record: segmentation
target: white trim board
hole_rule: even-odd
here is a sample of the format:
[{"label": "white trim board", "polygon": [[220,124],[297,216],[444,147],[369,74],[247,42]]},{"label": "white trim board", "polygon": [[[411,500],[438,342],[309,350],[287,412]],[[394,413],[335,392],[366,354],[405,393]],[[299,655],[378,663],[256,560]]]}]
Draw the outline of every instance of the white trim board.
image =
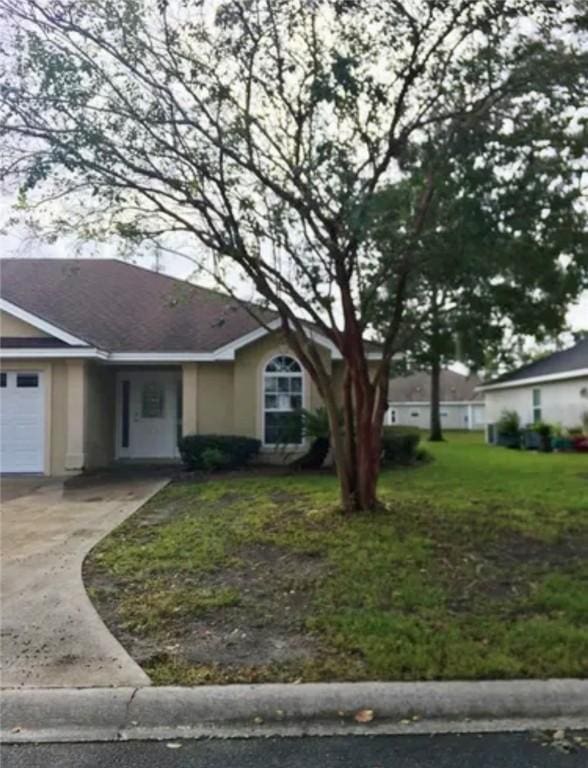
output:
[{"label": "white trim board", "polygon": [[489,391],[503,389],[513,388],[535,384],[544,383],[548,383],[554,381],[570,380],[583,377],[588,375],[588,368],[580,368],[558,373],[521,379],[493,384],[483,385],[476,387],[476,391],[484,392]]},{"label": "white trim board", "polygon": [[[0,357],[5,359],[85,357],[102,359],[110,363],[128,363],[132,364],[233,361],[238,350],[280,328],[282,322],[278,318],[267,325],[254,330],[211,352],[192,352],[188,351],[166,352],[107,352],[90,346],[87,342],[72,335],[31,313],[4,299],[0,299],[0,309],[44,332],[72,346],[85,348],[76,350],[37,348],[13,348],[0,350]],[[310,338],[330,351],[332,360],[342,360],[342,355],[335,345],[322,334],[305,325]],[[381,352],[368,352],[365,357],[369,360],[381,360]]]},{"label": "white trim board", "polygon": [[63,358],[92,359],[97,359],[105,361],[108,357],[107,353],[97,349],[86,346],[82,348],[18,348],[0,348],[0,360],[11,360],[26,359],[30,360],[43,359],[59,359]]},{"label": "white trim board", "polygon": [[[474,405],[484,406],[484,400],[475,400],[471,401],[440,401],[440,407],[459,406],[476,406]],[[430,406],[431,400],[425,401],[389,401],[388,405],[391,407],[408,406],[406,407],[415,406]]]},{"label": "white trim board", "polygon": [[18,319],[68,344],[75,346],[89,346],[86,341],[75,336],[33,314],[10,302],[0,297],[0,309]]}]

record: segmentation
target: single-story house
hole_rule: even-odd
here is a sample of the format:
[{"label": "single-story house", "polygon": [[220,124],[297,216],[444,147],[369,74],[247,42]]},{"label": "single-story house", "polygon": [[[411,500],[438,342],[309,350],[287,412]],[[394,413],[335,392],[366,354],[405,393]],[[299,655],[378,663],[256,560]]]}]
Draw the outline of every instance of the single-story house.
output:
[{"label": "single-story house", "polygon": [[[448,369],[443,369],[440,378],[440,410],[442,427],[446,429],[483,429],[485,416],[483,396],[475,391],[480,382],[476,375],[465,376]],[[387,424],[409,425],[424,429],[429,429],[431,416],[431,378],[428,372],[417,372],[410,375],[392,378],[389,385],[389,407],[386,418]]]},{"label": "single-story house", "polygon": [[[280,334],[278,316],[266,311],[261,325],[242,304],[224,294],[114,259],[8,259],[0,260],[0,398],[1,438],[0,469],[4,472],[62,474],[109,464],[118,460],[172,460],[178,457],[178,437],[192,433],[234,434],[259,438],[267,455],[276,455],[282,425],[292,411],[302,407],[313,409],[322,403],[315,386]],[[311,328],[335,380],[342,380],[343,364],[335,345]],[[306,449],[301,435],[299,444],[287,447],[292,454]],[[375,345],[368,356],[380,357]]]},{"label": "single-story house", "polygon": [[568,428],[581,427],[588,410],[588,337],[573,346],[526,365],[485,383],[477,389],[485,395],[487,428],[487,440],[494,442],[495,426],[504,410],[517,411],[522,427],[541,421],[561,425]]}]

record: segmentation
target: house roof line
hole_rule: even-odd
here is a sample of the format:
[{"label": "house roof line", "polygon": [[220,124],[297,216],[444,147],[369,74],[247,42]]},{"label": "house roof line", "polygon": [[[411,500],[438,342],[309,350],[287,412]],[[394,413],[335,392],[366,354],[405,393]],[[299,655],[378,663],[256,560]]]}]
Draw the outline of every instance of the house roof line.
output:
[{"label": "house roof line", "polygon": [[[0,259],[2,298],[0,308],[36,328],[69,345],[100,350],[108,360],[124,362],[157,362],[234,360],[236,351],[280,327],[282,322],[276,312],[207,288],[127,262],[114,259],[8,259]],[[330,351],[333,361],[342,359],[341,352],[331,339],[310,321],[301,319],[309,338]],[[367,360],[381,359],[381,348],[377,343],[365,339]],[[20,345],[13,338],[3,349],[11,348],[11,357],[18,357]],[[175,294],[176,285],[187,292]],[[258,320],[244,308],[255,310]],[[22,343],[23,350],[35,345]]]},{"label": "house roof line", "polygon": [[15,303],[0,297],[0,309],[10,315],[72,346],[89,346],[88,342],[68,332],[62,328],[48,321],[36,314],[30,312]]},{"label": "house roof line", "polygon": [[546,374],[533,377],[529,377],[522,379],[515,379],[482,385],[477,386],[475,390],[480,392],[511,388],[545,382],[557,381],[588,376],[588,367],[573,369],[562,372],[550,374]]}]

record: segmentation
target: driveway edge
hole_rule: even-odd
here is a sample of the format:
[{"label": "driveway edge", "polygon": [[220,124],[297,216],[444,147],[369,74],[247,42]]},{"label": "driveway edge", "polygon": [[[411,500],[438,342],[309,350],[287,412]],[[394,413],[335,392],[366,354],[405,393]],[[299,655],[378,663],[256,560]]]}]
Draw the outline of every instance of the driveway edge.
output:
[{"label": "driveway edge", "polygon": [[[1,696],[1,738],[4,743],[136,740],[217,737],[223,738],[284,735],[386,734],[577,728],[588,728],[588,680],[562,679],[541,681],[496,681],[462,682],[279,684],[177,687],[61,689],[3,689]],[[373,710],[373,719],[360,725],[355,719],[357,711]]]}]

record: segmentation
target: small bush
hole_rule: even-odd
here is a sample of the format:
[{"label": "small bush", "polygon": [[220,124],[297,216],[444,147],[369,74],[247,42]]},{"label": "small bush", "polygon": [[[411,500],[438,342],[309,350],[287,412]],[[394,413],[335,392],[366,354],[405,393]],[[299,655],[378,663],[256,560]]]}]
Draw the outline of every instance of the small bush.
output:
[{"label": "small bush", "polygon": [[209,470],[223,468],[232,469],[244,466],[258,453],[261,445],[259,440],[242,436],[205,434],[201,435],[187,435],[180,439],[178,446],[183,463],[188,469]]},{"label": "small bush", "polygon": [[520,420],[517,412],[513,410],[504,410],[497,424],[497,431],[499,436],[518,436],[520,432]]},{"label": "small bush", "polygon": [[207,470],[213,471],[225,467],[229,464],[230,460],[226,453],[218,448],[212,447],[205,449],[202,453],[202,462]]},{"label": "small bush", "polygon": [[417,451],[420,440],[420,433],[418,429],[410,427],[387,426],[383,428],[382,443],[382,465],[387,466],[412,463],[418,459]]}]

